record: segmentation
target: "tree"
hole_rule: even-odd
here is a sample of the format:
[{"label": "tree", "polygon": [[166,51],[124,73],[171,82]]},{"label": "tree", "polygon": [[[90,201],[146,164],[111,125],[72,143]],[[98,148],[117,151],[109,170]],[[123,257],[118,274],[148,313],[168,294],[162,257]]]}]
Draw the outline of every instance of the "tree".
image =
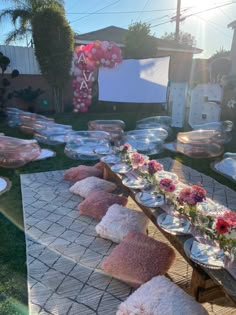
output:
[{"label": "tree", "polygon": [[[196,45],[196,40],[194,36],[189,33],[184,32],[180,32],[179,37],[179,44],[187,45],[193,47],[197,46]],[[171,40],[175,40],[175,34],[174,32],[170,32],[170,33],[165,32],[161,39]]]},{"label": "tree", "polygon": [[58,5],[53,7],[43,9],[33,16],[32,23],[33,39],[35,46],[35,53],[42,73],[45,77],[53,90],[53,100],[54,106],[57,112],[64,112],[64,89],[70,78],[70,71],[72,63],[72,57],[74,45],[74,38],[73,33],[65,17],[65,12]]},{"label": "tree", "polygon": [[[7,94],[7,91],[11,83],[4,75],[5,72],[10,64],[10,59],[1,52],[0,53],[0,113],[2,114],[7,99],[9,99],[9,94]],[[10,73],[11,79],[12,79],[16,78],[19,74],[19,71],[15,69]]]},{"label": "tree", "polygon": [[9,32],[5,40],[6,44],[8,44],[13,41],[29,37],[30,39],[28,43],[31,42],[32,44],[32,20],[35,14],[41,10],[45,8],[57,5],[63,8],[64,2],[63,0],[20,0],[22,1],[16,0],[10,0],[14,7],[13,9],[11,8],[2,11],[0,15],[0,21],[3,21],[4,18],[9,18],[14,26],[14,30]]},{"label": "tree", "polygon": [[150,28],[150,24],[139,22],[138,22],[131,24],[128,28],[128,32],[125,39],[125,43],[124,54],[126,58],[145,58],[156,57],[157,47],[156,40],[151,34]]},{"label": "tree", "polygon": [[220,47],[220,49],[215,51],[215,53],[208,59],[210,60],[214,60],[214,59],[227,57],[230,53],[231,52],[226,50],[222,47]]}]

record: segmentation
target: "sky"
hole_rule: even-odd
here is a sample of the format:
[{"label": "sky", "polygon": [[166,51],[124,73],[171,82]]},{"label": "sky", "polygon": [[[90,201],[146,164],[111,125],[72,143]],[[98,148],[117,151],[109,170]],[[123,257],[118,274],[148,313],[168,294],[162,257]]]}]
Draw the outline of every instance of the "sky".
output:
[{"label": "sky", "polygon": [[[141,21],[150,24],[151,34],[160,38],[166,33],[175,32],[175,21],[171,22],[171,18],[176,15],[177,0],[89,0],[65,0],[65,9],[67,19],[73,31],[81,34],[104,28],[112,25],[127,29],[130,24]],[[181,0],[181,17],[186,17],[180,24],[180,31],[189,33],[196,38],[196,46],[204,51],[200,54],[194,56],[198,58],[208,58],[221,49],[230,50],[232,42],[233,34],[233,29],[226,26],[236,19],[236,0]],[[4,39],[6,35],[12,28],[11,24],[8,20],[4,20],[0,25],[0,44],[4,44]],[[12,5],[10,1],[5,0],[0,2],[0,10],[8,8]],[[12,43],[21,46],[26,46],[26,41]]]}]

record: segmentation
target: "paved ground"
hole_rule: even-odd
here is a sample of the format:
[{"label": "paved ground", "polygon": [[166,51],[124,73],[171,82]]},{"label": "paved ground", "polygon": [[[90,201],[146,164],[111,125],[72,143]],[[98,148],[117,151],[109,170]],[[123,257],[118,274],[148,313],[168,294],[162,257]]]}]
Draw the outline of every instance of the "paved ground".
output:
[{"label": "paved ground", "polygon": [[[71,184],[63,180],[63,171],[50,172],[21,175],[22,195],[26,238],[27,254],[29,302],[30,315],[40,314],[67,315],[91,315],[95,314],[104,315],[111,315],[115,314],[117,307],[133,290],[127,285],[104,274],[100,268],[103,258],[109,254],[116,244],[98,237],[95,231],[96,220],[84,216],[80,216],[77,210],[75,209],[81,198],[70,193],[68,189]],[[216,201],[232,208],[236,206],[236,192],[218,183],[211,178],[168,158],[159,161],[164,164],[166,170],[171,170],[177,173],[183,182],[202,183],[211,198]],[[170,271],[170,275],[175,282],[186,289],[189,285],[191,269],[178,253],[176,262]],[[210,314],[236,314],[235,310],[225,298],[210,304],[204,303]],[[155,238],[162,239],[161,235],[150,222],[149,234]],[[130,200],[129,205],[135,207],[134,203]]]}]

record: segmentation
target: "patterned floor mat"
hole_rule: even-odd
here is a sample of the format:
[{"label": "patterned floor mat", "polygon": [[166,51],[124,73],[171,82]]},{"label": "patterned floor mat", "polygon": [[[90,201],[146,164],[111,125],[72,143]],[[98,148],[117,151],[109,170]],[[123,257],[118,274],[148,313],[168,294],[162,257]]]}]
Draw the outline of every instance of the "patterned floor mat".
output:
[{"label": "patterned floor mat", "polygon": [[[103,315],[114,315],[119,304],[131,294],[132,290],[128,285],[103,273],[100,268],[102,260],[110,253],[116,244],[101,238],[96,234],[95,228],[97,221],[88,217],[80,216],[75,206],[83,199],[70,193],[68,189],[72,184],[63,180],[63,171],[47,172],[21,175],[21,183],[24,217],[27,254],[29,309],[30,315],[40,314],[63,315],[92,315],[96,314]],[[164,164],[166,170],[175,170],[182,181],[202,182],[213,198],[218,196],[226,205],[236,199],[236,193],[223,185],[226,197],[224,201],[219,193],[218,183],[214,180],[174,161],[168,157],[159,161]],[[170,271],[171,278],[183,288],[188,288],[191,274],[191,268],[178,253],[176,262]],[[235,309],[230,306],[229,302],[224,299],[218,303],[204,303],[210,314],[235,314]],[[149,235],[167,242],[150,222]],[[133,201],[129,199],[129,207],[137,207]]]}]

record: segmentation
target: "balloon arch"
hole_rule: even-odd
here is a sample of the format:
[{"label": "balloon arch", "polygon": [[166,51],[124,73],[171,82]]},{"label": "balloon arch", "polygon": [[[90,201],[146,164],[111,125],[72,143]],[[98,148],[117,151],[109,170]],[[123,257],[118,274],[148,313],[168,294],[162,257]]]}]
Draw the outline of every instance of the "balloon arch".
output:
[{"label": "balloon arch", "polygon": [[113,42],[103,41],[96,40],[96,41],[85,46],[83,45],[79,46],[75,49],[74,58],[73,82],[72,84],[74,93],[73,96],[73,100],[74,112],[87,112],[90,105],[92,101],[92,86],[95,79],[95,70],[99,67],[104,67],[113,68],[114,66],[122,61],[121,49]]}]

